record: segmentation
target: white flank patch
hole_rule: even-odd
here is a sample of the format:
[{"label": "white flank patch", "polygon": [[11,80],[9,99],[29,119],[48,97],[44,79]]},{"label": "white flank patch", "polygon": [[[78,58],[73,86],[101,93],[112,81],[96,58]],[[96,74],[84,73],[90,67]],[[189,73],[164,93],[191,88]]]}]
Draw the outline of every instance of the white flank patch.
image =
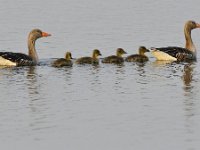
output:
[{"label": "white flank patch", "polygon": [[177,61],[177,58],[173,57],[168,54],[158,50],[153,50],[152,53],[157,60],[162,61]]},{"label": "white flank patch", "polygon": [[0,66],[16,66],[16,63],[9,60],[5,59],[4,58],[0,56]]}]

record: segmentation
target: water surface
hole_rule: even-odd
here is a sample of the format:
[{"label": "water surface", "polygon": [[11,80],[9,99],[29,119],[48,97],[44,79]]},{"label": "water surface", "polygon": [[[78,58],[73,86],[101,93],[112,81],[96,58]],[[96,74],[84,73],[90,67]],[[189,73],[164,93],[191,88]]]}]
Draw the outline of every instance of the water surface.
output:
[{"label": "water surface", "polygon": [[[41,63],[40,66],[26,67],[0,68],[0,145],[1,149],[35,150],[52,149],[88,150],[93,149],[119,150],[123,149],[130,150],[134,149],[143,150],[156,149],[169,150],[198,150],[200,146],[200,104],[199,100],[200,80],[199,57],[197,62],[191,64],[185,63],[179,63],[157,62],[149,53],[150,61],[144,64],[128,63],[121,65],[100,64],[96,66],[85,65],[83,66],[74,64],[72,68],[51,68],[51,62],[56,58],[64,57],[65,52],[70,50],[74,58],[91,55],[92,49],[99,48],[104,57],[115,53],[116,48],[122,47],[130,54],[137,53],[138,46],[143,45],[147,47],[156,46],[184,46],[183,25],[189,19],[199,21],[199,1],[190,2],[185,0],[180,2],[176,1],[156,1],[150,0],[134,1],[130,0],[122,1],[106,0],[108,1],[93,0],[79,1],[81,0],[31,1],[20,0],[10,1],[1,0],[0,15],[1,22],[0,35],[1,50],[27,53],[26,39],[29,31],[33,28],[39,28],[52,34],[51,37],[39,39],[36,45]],[[198,50],[199,48],[200,30],[196,29],[191,34]]]}]

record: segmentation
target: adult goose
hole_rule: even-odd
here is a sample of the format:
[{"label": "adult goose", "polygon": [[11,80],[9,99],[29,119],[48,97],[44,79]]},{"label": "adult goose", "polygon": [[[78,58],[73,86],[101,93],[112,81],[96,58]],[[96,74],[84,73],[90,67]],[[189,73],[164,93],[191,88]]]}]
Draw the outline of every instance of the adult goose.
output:
[{"label": "adult goose", "polygon": [[72,59],[72,55],[71,52],[66,52],[65,57],[66,58],[60,58],[54,61],[52,66],[55,67],[60,67],[67,66],[71,67],[73,64],[71,60]]},{"label": "adult goose", "polygon": [[101,56],[101,54],[99,50],[95,49],[94,51],[93,49],[92,57],[87,56],[85,57],[78,58],[76,61],[77,64],[91,64],[96,65],[94,64],[98,65],[99,63],[98,55],[99,56]]},{"label": "adult goose", "polygon": [[184,30],[185,39],[186,41],[185,48],[179,47],[169,47],[155,48],[151,48],[152,52],[152,53],[157,60],[172,61],[195,61],[196,59],[196,48],[192,40],[191,36],[191,32],[193,29],[200,28],[200,24],[199,24],[194,21],[188,21],[185,23]]},{"label": "adult goose", "polygon": [[0,52],[0,66],[30,66],[37,65],[38,63],[38,56],[35,47],[35,43],[38,38],[44,37],[51,36],[51,34],[44,32],[43,32],[39,29],[34,29],[29,33],[28,38],[28,55],[22,53],[6,52]]},{"label": "adult goose", "polygon": [[122,56],[124,54],[125,54],[127,53],[123,50],[125,49],[119,48],[116,50],[116,55],[113,55],[105,57],[102,61],[102,63],[107,63],[120,64],[124,62],[124,60]]},{"label": "adult goose", "polygon": [[142,62],[140,63],[145,62],[149,60],[147,56],[145,54],[146,52],[150,52],[149,51],[146,47],[142,46],[140,46],[138,52],[139,50],[139,54],[134,54],[126,57],[125,61],[130,62]]}]

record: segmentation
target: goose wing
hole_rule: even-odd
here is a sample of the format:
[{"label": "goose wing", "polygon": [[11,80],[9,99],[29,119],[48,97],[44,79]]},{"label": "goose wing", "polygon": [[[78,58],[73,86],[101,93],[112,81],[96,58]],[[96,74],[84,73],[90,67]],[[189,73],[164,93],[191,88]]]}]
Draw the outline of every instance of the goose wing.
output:
[{"label": "goose wing", "polygon": [[14,63],[16,63],[17,66],[29,66],[34,65],[36,64],[31,57],[25,54],[21,53],[5,52],[0,52],[0,57],[4,58],[4,59]]},{"label": "goose wing", "polygon": [[171,56],[172,57],[176,58],[178,62],[179,61],[185,61],[192,60],[196,60],[196,57],[194,53],[189,50],[185,48],[179,47],[164,47],[160,48],[150,48],[155,51],[160,51]]}]

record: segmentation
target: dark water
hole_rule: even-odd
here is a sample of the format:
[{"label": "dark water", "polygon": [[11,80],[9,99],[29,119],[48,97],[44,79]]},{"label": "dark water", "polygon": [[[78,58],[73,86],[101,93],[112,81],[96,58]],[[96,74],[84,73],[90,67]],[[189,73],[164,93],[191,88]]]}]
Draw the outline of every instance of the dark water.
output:
[{"label": "dark water", "polygon": [[[183,26],[185,22],[190,19],[200,22],[199,11],[200,2],[196,0],[192,2],[184,0],[180,2],[170,0],[166,1],[148,0],[135,1],[129,0],[123,1],[105,0],[90,0],[82,1],[78,0],[34,1],[17,0],[13,1],[1,1],[0,8],[1,32],[0,41],[2,50],[27,53],[26,43],[28,32],[34,28],[39,28],[52,34],[51,37],[39,39],[36,44],[41,63],[39,67],[28,67],[0,68],[0,149],[35,150],[53,149],[88,150],[92,149],[107,150],[131,150],[135,149],[140,150],[158,149],[167,150],[198,150],[200,146],[200,81],[199,56],[198,61],[191,64],[183,63],[178,63],[157,62],[149,53],[150,61],[145,64],[127,63],[120,66],[100,63],[98,67],[88,65],[82,66],[74,64],[73,68],[54,68],[50,65],[54,58],[64,57],[65,52],[70,50],[74,58],[90,55],[94,48],[100,49],[103,57],[115,53],[115,48],[122,47],[130,54],[137,53],[137,48],[141,45],[150,46],[184,46]],[[200,30],[196,29],[192,33],[193,40],[199,50]]]}]

